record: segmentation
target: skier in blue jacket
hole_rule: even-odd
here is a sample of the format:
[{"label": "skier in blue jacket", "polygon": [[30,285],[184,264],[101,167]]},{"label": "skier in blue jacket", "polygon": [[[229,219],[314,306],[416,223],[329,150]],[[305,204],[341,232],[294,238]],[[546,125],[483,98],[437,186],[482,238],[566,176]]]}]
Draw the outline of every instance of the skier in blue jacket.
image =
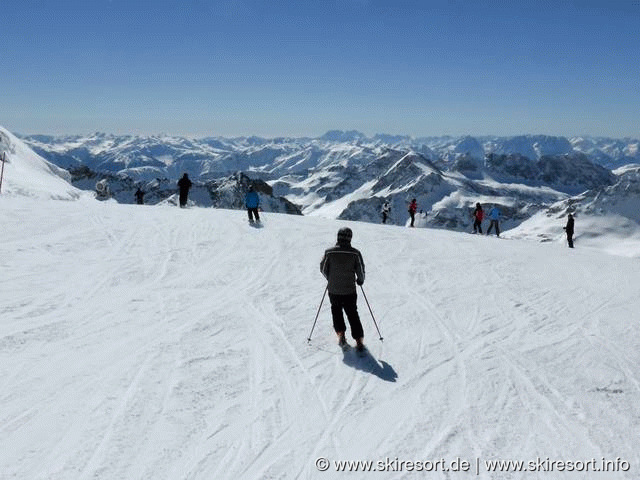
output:
[{"label": "skier in blue jacket", "polygon": [[248,191],[245,197],[245,204],[248,212],[249,222],[253,224],[255,215],[255,222],[260,222],[258,210],[260,204],[260,200],[259,195],[255,191],[253,186],[250,186]]},{"label": "skier in blue jacket", "polygon": [[495,227],[496,234],[499,238],[500,232],[499,228],[500,214],[500,210],[495,206],[490,210],[489,215],[490,223],[489,227],[487,231],[487,235],[489,235],[493,227]]}]

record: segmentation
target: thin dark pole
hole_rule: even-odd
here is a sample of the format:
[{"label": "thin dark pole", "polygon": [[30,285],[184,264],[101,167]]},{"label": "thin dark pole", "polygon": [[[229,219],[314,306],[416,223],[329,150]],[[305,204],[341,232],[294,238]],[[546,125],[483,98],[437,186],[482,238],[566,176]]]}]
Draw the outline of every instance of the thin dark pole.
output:
[{"label": "thin dark pole", "polygon": [[0,174],[0,194],[2,185],[3,176],[5,161],[6,152],[3,152],[2,161],[2,166]]},{"label": "thin dark pole", "polygon": [[383,341],[383,337],[382,337],[376,321],[370,306],[362,285],[361,286],[361,290],[363,294],[364,298],[369,310],[373,320],[375,326],[378,332],[380,341]]},{"label": "thin dark pole", "polygon": [[311,341],[311,337],[315,327],[320,311],[322,305],[328,289],[328,284],[324,292],[317,312],[315,318],[312,328],[307,340],[308,340],[309,343]]}]

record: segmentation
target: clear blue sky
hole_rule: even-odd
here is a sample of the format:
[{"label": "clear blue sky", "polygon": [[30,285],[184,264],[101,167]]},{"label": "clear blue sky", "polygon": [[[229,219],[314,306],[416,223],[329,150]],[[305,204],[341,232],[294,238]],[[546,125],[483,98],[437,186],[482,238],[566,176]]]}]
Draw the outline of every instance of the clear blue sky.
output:
[{"label": "clear blue sky", "polygon": [[211,135],[317,136],[330,129],[358,129],[367,134],[451,135],[576,134],[640,137],[640,0],[572,1],[464,0],[357,0],[267,1],[239,0],[5,0],[0,3],[0,124],[18,133],[83,133],[97,131],[116,133]]}]

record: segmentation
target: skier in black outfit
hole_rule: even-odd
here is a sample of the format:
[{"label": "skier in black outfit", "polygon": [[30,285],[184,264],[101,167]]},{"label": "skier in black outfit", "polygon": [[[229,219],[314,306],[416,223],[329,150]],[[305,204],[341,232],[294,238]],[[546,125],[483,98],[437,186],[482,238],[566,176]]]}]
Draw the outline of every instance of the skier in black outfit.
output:
[{"label": "skier in black outfit", "polygon": [[144,204],[144,195],[145,193],[138,187],[137,191],[135,192],[135,196],[137,204],[141,205]]},{"label": "skier in black outfit", "polygon": [[179,197],[180,207],[183,208],[187,205],[188,193],[192,185],[192,183],[188,177],[187,173],[184,173],[183,177],[178,181],[179,193]]},{"label": "skier in black outfit", "polygon": [[574,248],[573,244],[574,224],[574,219],[573,215],[569,212],[567,223],[565,227],[563,227],[566,232],[568,244],[569,248]]},{"label": "skier in black outfit", "polygon": [[343,315],[343,309],[346,314],[351,328],[351,335],[355,339],[357,351],[364,351],[363,338],[363,330],[357,309],[357,297],[356,284],[363,285],[365,277],[365,267],[361,253],[351,246],[352,232],[350,228],[341,228],[338,232],[336,246],[326,250],[319,269],[328,281],[328,289],[334,328],[338,336],[338,341],[341,347],[347,347],[345,336],[346,328]]}]

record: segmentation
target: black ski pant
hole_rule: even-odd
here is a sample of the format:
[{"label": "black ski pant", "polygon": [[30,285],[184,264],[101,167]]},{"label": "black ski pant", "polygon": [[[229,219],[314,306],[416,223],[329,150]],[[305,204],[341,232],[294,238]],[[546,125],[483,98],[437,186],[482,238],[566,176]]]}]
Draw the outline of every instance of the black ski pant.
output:
[{"label": "black ski pant", "polygon": [[573,241],[573,232],[568,231],[566,233],[567,235],[567,239],[569,248],[574,248]]},{"label": "black ski pant", "polygon": [[500,235],[499,224],[498,220],[492,220],[491,219],[490,224],[487,230],[487,235],[489,235],[490,234],[493,227],[495,226],[496,235],[498,236]]},{"label": "black ski pant", "polygon": [[345,295],[333,294],[329,293],[334,330],[338,333],[343,332],[347,332],[343,315],[343,309],[346,314],[350,325],[352,337],[357,340],[363,337],[363,330],[357,309],[357,295],[356,293]]},{"label": "black ski pant", "polygon": [[477,231],[481,234],[483,233],[482,231],[481,224],[481,220],[476,219],[474,222],[473,226],[473,230],[475,234]]},{"label": "black ski pant", "polygon": [[180,191],[179,198],[180,207],[185,207],[187,204],[188,195],[188,191]]},{"label": "black ski pant", "polygon": [[411,220],[410,227],[414,227],[415,213],[416,212],[410,211],[409,212]]},{"label": "black ski pant", "polygon": [[247,208],[249,221],[253,221],[253,216],[255,216],[255,220],[258,221],[260,220],[257,207],[253,208]]},{"label": "black ski pant", "polygon": [[384,213],[382,213],[383,218],[382,222],[384,223],[382,224],[386,224],[387,217],[387,213],[382,212]]}]

